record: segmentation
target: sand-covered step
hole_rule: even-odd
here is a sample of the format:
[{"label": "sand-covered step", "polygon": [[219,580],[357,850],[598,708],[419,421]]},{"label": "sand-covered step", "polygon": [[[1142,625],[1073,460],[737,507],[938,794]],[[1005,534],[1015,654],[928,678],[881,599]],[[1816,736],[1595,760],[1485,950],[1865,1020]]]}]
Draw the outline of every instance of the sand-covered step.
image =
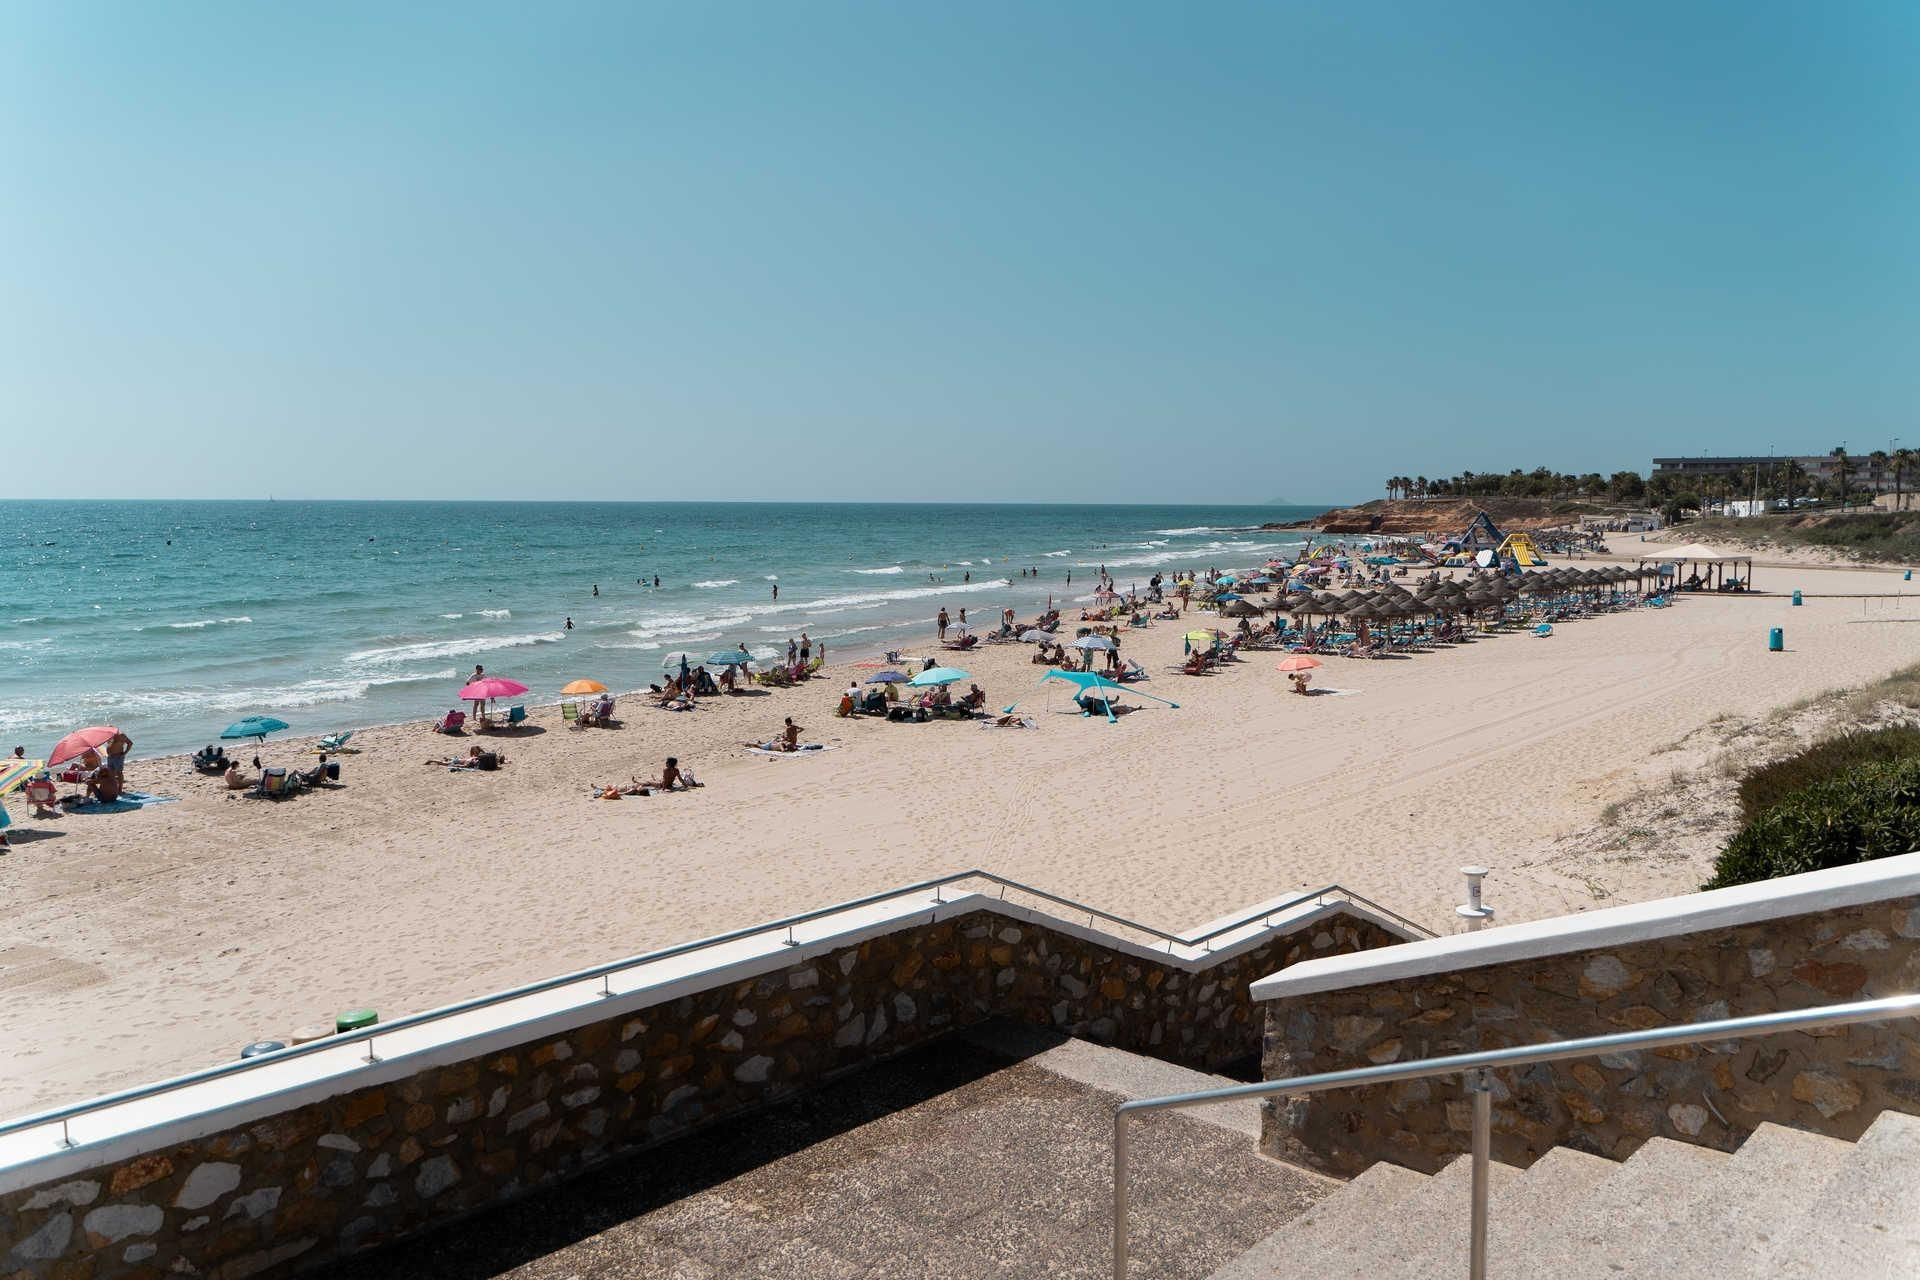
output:
[{"label": "sand-covered step", "polygon": [[1507,1276],[1570,1275],[1570,1268],[1622,1237],[1664,1225],[1677,1204],[1686,1201],[1730,1159],[1726,1153],[1656,1137],[1570,1202],[1553,1222],[1522,1235],[1511,1250],[1501,1252],[1499,1274]]},{"label": "sand-covered step", "polygon": [[1669,1204],[1658,1220],[1632,1232],[1618,1232],[1567,1274],[1608,1278],[1641,1274],[1723,1276],[1764,1274],[1765,1256],[1773,1244],[1799,1225],[1801,1211],[1819,1194],[1853,1151],[1852,1143],[1775,1124],[1763,1124],[1687,1199]]},{"label": "sand-covered step", "polygon": [[1278,1276],[1332,1274],[1323,1270],[1312,1270],[1322,1257],[1339,1257],[1356,1238],[1369,1231],[1407,1197],[1431,1182],[1427,1176],[1381,1161],[1300,1217],[1270,1235],[1212,1273],[1207,1280],[1273,1280]]},{"label": "sand-covered step", "polygon": [[1920,1117],[1884,1111],[1853,1146],[1822,1188],[1782,1186],[1772,1198],[1782,1219],[1799,1221],[1796,1228],[1779,1234],[1753,1274],[1792,1280],[1802,1277],[1844,1277],[1848,1280],[1904,1280],[1920,1274]]}]

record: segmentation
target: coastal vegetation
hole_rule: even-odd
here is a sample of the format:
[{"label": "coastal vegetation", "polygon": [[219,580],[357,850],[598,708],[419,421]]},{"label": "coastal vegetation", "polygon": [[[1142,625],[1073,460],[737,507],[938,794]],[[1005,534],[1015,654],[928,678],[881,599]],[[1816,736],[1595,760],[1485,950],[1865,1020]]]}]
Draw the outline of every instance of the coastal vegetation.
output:
[{"label": "coastal vegetation", "polygon": [[1548,499],[1561,498],[1586,498],[1618,503],[1637,503],[1645,497],[1647,482],[1637,471],[1623,470],[1606,477],[1598,473],[1573,474],[1556,472],[1543,466],[1526,472],[1517,468],[1504,472],[1476,473],[1468,470],[1450,477],[1394,476],[1385,481],[1388,498],[1469,498],[1492,497]]},{"label": "coastal vegetation", "polygon": [[1709,541],[1823,549],[1841,552],[1862,560],[1893,563],[1920,562],[1920,511],[1842,513],[1806,512],[1739,519],[1715,518],[1698,522],[1699,537]]},{"label": "coastal vegetation", "polygon": [[1735,834],[1717,858],[1713,877],[1702,887],[1715,889],[1908,853],[1920,847],[1920,756],[1908,755],[1853,767],[1781,798]]}]

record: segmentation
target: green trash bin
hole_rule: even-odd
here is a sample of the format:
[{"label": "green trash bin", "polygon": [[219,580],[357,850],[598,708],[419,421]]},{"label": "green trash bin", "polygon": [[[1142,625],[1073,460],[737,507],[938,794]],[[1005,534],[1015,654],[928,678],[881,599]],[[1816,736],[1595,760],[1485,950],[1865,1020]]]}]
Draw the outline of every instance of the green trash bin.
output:
[{"label": "green trash bin", "polygon": [[336,1019],[336,1033],[345,1033],[362,1029],[377,1024],[378,1020],[377,1012],[370,1008],[358,1008],[341,1012]]}]

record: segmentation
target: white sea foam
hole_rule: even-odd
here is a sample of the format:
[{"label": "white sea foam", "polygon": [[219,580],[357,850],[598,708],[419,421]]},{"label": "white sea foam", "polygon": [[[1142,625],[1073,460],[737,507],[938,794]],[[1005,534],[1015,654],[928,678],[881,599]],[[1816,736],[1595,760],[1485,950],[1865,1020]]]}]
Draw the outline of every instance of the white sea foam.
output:
[{"label": "white sea foam", "polygon": [[198,687],[146,690],[102,690],[62,697],[58,703],[24,708],[23,718],[32,723],[69,723],[77,713],[83,718],[93,710],[180,718],[197,713],[251,710],[280,710],[361,700],[371,689],[406,684],[457,680],[457,672],[451,668],[427,672],[410,672],[381,676],[311,679],[283,687]]},{"label": "white sea foam", "polygon": [[975,563],[971,560],[959,560],[953,563],[959,566],[972,567]]},{"label": "white sea foam", "polygon": [[22,651],[47,646],[53,643],[52,637],[42,637],[29,640],[0,642],[0,650],[13,651]]},{"label": "white sea foam", "polygon": [[1042,554],[1045,558],[1056,558],[1071,555],[1073,551],[1069,550],[1050,551]]},{"label": "white sea foam", "polygon": [[227,617],[165,624],[168,629],[183,630],[196,630],[211,626],[249,624],[254,621],[248,616]]},{"label": "white sea foam", "polygon": [[1153,531],[1164,536],[1172,537],[1197,535],[1217,531],[1213,526],[1198,526],[1187,528],[1161,529]]},{"label": "white sea foam", "polygon": [[721,588],[738,584],[739,580],[735,579],[724,579],[720,580],[711,580],[696,582],[692,586],[701,589],[712,589]]},{"label": "white sea foam", "polygon": [[905,572],[902,565],[894,565],[889,567],[869,568],[851,570],[855,573],[865,575],[897,575]]},{"label": "white sea foam", "polygon": [[457,620],[464,617],[463,613],[453,612],[451,613],[442,613],[439,617],[449,620]]},{"label": "white sea foam", "polygon": [[346,661],[350,663],[382,666],[439,658],[457,657],[499,650],[560,642],[564,639],[564,631],[497,637],[476,637],[390,646],[357,651],[347,655]]},{"label": "white sea foam", "polygon": [[478,616],[497,619],[511,618],[512,614],[510,609],[488,610],[484,609],[477,611]]}]

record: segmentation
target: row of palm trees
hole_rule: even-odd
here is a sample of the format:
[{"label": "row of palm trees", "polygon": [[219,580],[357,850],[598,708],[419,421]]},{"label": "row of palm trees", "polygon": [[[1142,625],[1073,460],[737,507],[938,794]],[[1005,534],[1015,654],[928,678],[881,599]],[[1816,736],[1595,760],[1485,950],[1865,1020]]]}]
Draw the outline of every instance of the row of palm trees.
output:
[{"label": "row of palm trees", "polygon": [[1479,473],[1464,471],[1451,477],[1393,476],[1384,482],[1389,498],[1445,498],[1491,496],[1541,498],[1549,499],[1582,497],[1619,502],[1636,502],[1645,496],[1646,482],[1637,471],[1621,471],[1605,477],[1598,473],[1562,474],[1541,466],[1532,470]]},{"label": "row of palm trees", "polygon": [[[1604,477],[1598,473],[1572,474],[1554,472],[1547,468],[1480,473],[1465,471],[1451,477],[1393,476],[1384,481],[1388,498],[1442,498],[1492,496],[1544,498],[1589,498],[1621,503],[1639,503],[1698,508],[1716,502],[1755,496],[1791,502],[1818,495],[1847,505],[1862,486],[1855,484],[1858,461],[1841,445],[1829,450],[1837,474],[1816,478],[1796,459],[1784,458],[1770,465],[1747,465],[1738,477],[1708,476],[1679,479],[1664,475],[1648,480],[1635,471],[1619,471]],[[1920,449],[1873,450],[1866,458],[1869,477],[1891,476],[1895,495],[1904,495],[1904,478],[1920,458]]]}]

